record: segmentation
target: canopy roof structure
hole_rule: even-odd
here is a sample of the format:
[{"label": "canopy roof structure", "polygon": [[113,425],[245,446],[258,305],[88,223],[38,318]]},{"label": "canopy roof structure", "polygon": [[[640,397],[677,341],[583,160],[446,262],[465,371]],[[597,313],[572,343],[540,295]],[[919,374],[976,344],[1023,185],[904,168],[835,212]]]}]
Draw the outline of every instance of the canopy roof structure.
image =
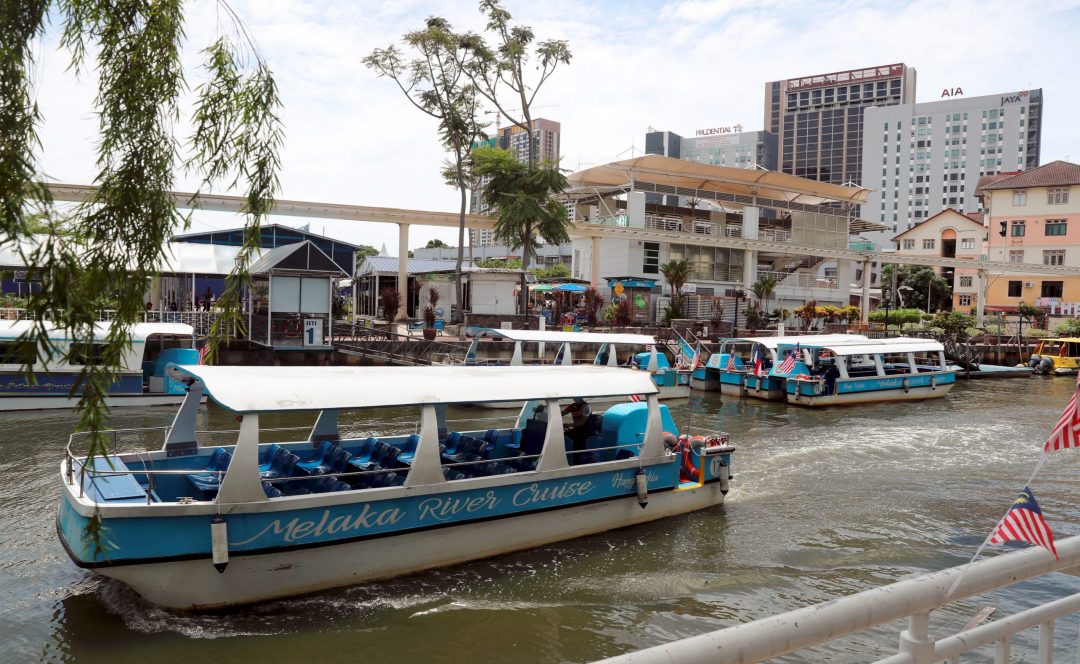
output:
[{"label": "canopy roof structure", "polygon": [[490,333],[512,340],[526,342],[567,343],[651,345],[656,343],[655,337],[643,334],[574,332],[521,330],[508,330],[492,329]]},{"label": "canopy roof structure", "polygon": [[587,365],[573,366],[502,366],[480,367],[445,366],[423,367],[271,367],[183,365],[177,371],[203,382],[208,396],[226,409],[238,413],[327,410],[407,405],[430,405],[475,402],[540,400],[658,393],[649,372]]},{"label": "canopy roof structure", "polygon": [[[156,334],[192,337],[195,329],[190,325],[179,323],[138,323],[131,327],[131,339],[133,343],[145,343],[150,336]],[[32,320],[0,322],[0,339],[11,340],[31,331],[34,325]],[[96,339],[105,339],[109,331],[110,323],[102,322],[95,325],[94,335]],[[66,332],[50,323],[46,323],[49,339],[60,340]]]},{"label": "canopy roof structure", "polygon": [[303,242],[279,246],[266,252],[248,268],[251,275],[266,274],[272,270],[283,271],[316,272],[334,276],[348,276],[345,271],[310,240],[304,240]]},{"label": "canopy roof structure", "polygon": [[754,198],[768,199],[786,204],[818,205],[836,202],[855,205],[865,203],[871,190],[861,187],[824,183],[774,171],[746,169],[698,163],[659,155],[647,155],[586,169],[568,176],[569,186],[588,193],[641,190],[645,184],[650,191],[693,196],[708,199],[715,193],[721,201],[735,197],[735,202],[751,205]]},{"label": "canopy roof structure", "polygon": [[732,342],[757,343],[770,350],[776,350],[781,344],[792,345],[797,342],[805,346],[812,347],[834,342],[844,343],[853,342],[869,343],[869,339],[863,335],[853,334],[827,334],[825,335],[805,335],[794,337],[754,337],[730,338],[724,341]]},{"label": "canopy roof structure", "polygon": [[936,340],[900,337],[888,339],[860,340],[856,339],[849,342],[837,341],[831,342],[802,344],[808,348],[826,348],[839,356],[868,355],[891,353],[935,352],[944,350],[944,345]]}]

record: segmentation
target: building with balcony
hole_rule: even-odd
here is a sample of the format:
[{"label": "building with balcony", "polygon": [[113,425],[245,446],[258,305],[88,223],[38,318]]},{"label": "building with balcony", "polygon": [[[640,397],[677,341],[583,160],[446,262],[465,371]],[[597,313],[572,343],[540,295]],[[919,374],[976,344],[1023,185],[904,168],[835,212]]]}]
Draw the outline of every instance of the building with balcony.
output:
[{"label": "building with balcony", "polygon": [[[649,155],[583,170],[570,176],[567,196],[577,207],[578,228],[593,224],[620,229],[623,233],[605,233],[602,238],[576,237],[573,242],[573,277],[588,278],[590,274],[659,280],[657,296],[668,292],[659,267],[670,260],[686,259],[691,267],[690,290],[700,296],[728,296],[747,291],[759,277],[772,273],[779,283],[768,307],[792,308],[810,299],[843,306],[850,302],[849,288],[864,265],[854,266],[849,248],[852,234],[879,226],[866,224],[852,216],[853,208],[865,200],[869,192],[859,187],[826,184],[775,172],[696,163],[655,155]],[[695,204],[676,206],[647,202],[647,194],[674,195]],[[827,258],[839,263],[833,278],[817,276],[818,267]]]},{"label": "building with balcony", "polygon": [[[896,253],[901,256],[956,258],[977,260],[985,253],[987,231],[982,223],[949,207],[923,222],[897,235],[892,239],[897,246]],[[953,310],[970,313],[976,305],[980,283],[977,269],[934,268],[936,272],[949,282],[953,292],[952,303]]]},{"label": "building with balcony", "polygon": [[955,97],[933,102],[869,107],[864,113],[862,184],[874,189],[862,211],[862,216],[889,226],[889,231],[870,234],[866,237],[888,251],[893,236],[929,219],[937,209],[949,208],[965,213],[980,210],[975,188],[979,177],[1005,172],[1032,169],[1039,165],[1043,91],[1034,89],[975,97]]},{"label": "building with balcony", "polygon": [[[1062,161],[1055,161],[1042,166],[1018,173],[983,176],[977,185],[988,229],[988,260],[1001,262],[1005,267],[1015,264],[1080,267],[1080,165]],[[1015,311],[1020,302],[1037,305],[1054,315],[1080,316],[1080,276],[1006,275],[989,279],[985,305],[993,310]]]},{"label": "building with balcony", "polygon": [[778,171],[833,184],[862,184],[863,164],[864,111],[868,107],[915,103],[916,71],[912,68],[900,63],[769,82],[765,83],[764,128],[778,139]]}]

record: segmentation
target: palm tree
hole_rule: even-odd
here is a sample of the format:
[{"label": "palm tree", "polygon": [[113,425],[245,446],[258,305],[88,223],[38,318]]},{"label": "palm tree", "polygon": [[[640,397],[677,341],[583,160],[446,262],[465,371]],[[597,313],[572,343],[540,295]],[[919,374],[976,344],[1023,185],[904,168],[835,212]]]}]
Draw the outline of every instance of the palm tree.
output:
[{"label": "palm tree", "polygon": [[764,274],[751,286],[751,290],[762,305],[762,310],[767,317],[768,307],[768,302],[775,290],[779,280],[776,274],[769,272]]},{"label": "palm tree", "polygon": [[670,261],[659,268],[672,290],[672,304],[668,311],[668,318],[681,318],[683,314],[681,290],[688,280],[690,275],[690,267],[688,261],[684,259]]}]

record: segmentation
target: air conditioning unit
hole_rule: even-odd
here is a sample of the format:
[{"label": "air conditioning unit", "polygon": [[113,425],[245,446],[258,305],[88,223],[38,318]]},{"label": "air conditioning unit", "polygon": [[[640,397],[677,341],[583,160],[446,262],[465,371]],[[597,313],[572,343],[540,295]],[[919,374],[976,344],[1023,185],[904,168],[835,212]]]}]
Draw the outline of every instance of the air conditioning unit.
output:
[{"label": "air conditioning unit", "polygon": [[1024,288],[1032,288],[1035,286],[1034,282],[1024,282]]}]

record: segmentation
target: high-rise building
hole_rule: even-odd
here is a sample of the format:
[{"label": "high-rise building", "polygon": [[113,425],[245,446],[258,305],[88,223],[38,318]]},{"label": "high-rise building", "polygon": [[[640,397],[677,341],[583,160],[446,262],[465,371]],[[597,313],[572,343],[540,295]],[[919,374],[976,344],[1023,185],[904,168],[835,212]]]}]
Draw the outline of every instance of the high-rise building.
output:
[{"label": "high-rise building", "polygon": [[[681,136],[669,131],[655,131],[650,129],[646,134],[645,143],[645,153],[677,158],[681,158]],[[646,193],[646,202],[653,204],[664,204],[674,206],[678,205],[679,197],[675,195],[666,195],[654,193]]]},{"label": "high-rise building", "polygon": [[[561,123],[539,118],[532,121],[534,153],[537,162],[546,161],[558,162],[560,157]],[[509,150],[519,162],[527,162],[529,157],[527,149],[528,143],[528,132],[522,128],[514,125],[499,129],[485,141],[478,143]],[[495,244],[492,229],[470,229],[470,244],[474,246],[491,246]],[[474,190],[470,203],[470,212],[477,214],[488,214],[490,206],[479,194],[478,190]]]},{"label": "high-rise building", "polygon": [[861,183],[862,171],[863,112],[866,107],[906,104],[915,102],[916,73],[914,69],[901,63],[769,82],[765,86],[765,130],[776,135],[778,143],[778,169],[783,172],[834,184]]},{"label": "high-rise building", "polygon": [[924,221],[947,207],[963,213],[980,211],[980,203],[976,196],[976,184],[981,176],[1032,169],[1039,165],[1041,130],[1042,90],[1035,89],[975,97],[956,97],[932,102],[867,108],[864,115],[864,148],[862,185],[874,190],[862,210],[862,217],[888,225],[889,231],[862,235],[886,249],[892,248],[891,237]]}]

